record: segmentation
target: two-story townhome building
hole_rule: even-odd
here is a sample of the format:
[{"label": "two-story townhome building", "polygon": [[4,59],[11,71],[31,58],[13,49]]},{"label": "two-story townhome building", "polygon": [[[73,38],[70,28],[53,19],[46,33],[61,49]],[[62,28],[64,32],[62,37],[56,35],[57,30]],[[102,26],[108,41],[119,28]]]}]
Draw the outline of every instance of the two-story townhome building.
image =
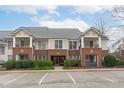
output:
[{"label": "two-story townhome building", "polygon": [[104,35],[99,32],[94,28],[92,27],[87,30],[88,31],[82,32],[77,29],[73,29],[67,28],[66,29],[62,28],[58,29],[57,27],[56,29],[45,27],[21,27],[13,31],[0,31],[0,60],[2,61],[6,61],[10,59],[17,60],[29,59],[30,60],[34,59],[35,60],[49,59],[53,61],[54,65],[63,65],[65,59],[74,59],[76,58],[81,60],[81,66],[84,67],[93,66],[97,67],[101,67],[102,65],[102,60],[104,57],[108,52],[107,44],[108,38]]}]

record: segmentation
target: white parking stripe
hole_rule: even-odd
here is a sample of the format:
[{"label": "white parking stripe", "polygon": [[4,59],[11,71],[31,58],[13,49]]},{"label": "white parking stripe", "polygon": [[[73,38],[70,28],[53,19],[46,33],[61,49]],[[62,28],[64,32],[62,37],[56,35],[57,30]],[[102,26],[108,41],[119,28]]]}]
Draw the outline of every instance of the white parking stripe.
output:
[{"label": "white parking stripe", "polygon": [[97,74],[96,75],[96,76],[103,79],[111,82],[116,82],[114,80],[107,78],[103,76],[101,76]]},{"label": "white parking stripe", "polygon": [[76,82],[74,78],[73,78],[69,72],[66,72],[69,77],[70,77],[74,84],[76,84]]},{"label": "white parking stripe", "polygon": [[48,74],[47,72],[41,79],[39,83],[37,84],[41,85],[41,84],[45,78]]},{"label": "white parking stripe", "polygon": [[3,84],[3,86],[5,86],[11,83],[12,82],[13,82],[21,78],[27,74],[25,73],[21,75],[16,78],[9,81]]}]

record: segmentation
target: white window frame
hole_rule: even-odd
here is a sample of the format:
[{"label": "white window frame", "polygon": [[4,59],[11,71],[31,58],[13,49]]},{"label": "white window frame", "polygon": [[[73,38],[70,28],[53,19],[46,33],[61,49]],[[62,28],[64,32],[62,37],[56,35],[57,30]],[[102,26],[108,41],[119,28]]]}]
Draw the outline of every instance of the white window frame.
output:
[{"label": "white window frame", "polygon": [[[62,49],[63,47],[63,40],[59,40],[55,40],[55,49]],[[61,41],[61,43],[59,42]]]},{"label": "white window frame", "polygon": [[[69,49],[72,50],[77,50],[77,40],[69,40]],[[76,47],[73,46],[75,46],[74,43],[75,41],[76,43]],[[70,45],[70,41],[71,43],[73,45]],[[71,46],[73,47],[70,47]]]}]

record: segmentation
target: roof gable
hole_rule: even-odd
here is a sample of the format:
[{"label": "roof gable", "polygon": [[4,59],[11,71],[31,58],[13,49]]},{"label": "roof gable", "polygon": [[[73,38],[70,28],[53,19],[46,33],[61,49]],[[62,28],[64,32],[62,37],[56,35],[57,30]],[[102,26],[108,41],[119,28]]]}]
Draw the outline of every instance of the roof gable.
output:
[{"label": "roof gable", "polygon": [[19,36],[28,36],[32,35],[32,33],[26,29],[22,27],[21,27],[17,29],[11,33],[12,35]]},{"label": "roof gable", "polygon": [[85,36],[95,36],[93,37],[98,36],[99,36],[107,38],[107,36],[106,36],[100,32],[95,28],[94,27],[90,27],[90,28],[82,34]]}]

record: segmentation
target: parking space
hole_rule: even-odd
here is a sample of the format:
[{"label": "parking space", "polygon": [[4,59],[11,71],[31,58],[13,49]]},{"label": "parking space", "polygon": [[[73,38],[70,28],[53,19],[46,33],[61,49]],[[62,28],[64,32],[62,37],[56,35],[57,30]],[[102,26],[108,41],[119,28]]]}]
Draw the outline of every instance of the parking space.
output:
[{"label": "parking space", "polygon": [[79,88],[77,87],[81,88],[85,87],[86,88],[92,87],[91,88],[99,87],[97,88],[104,87],[106,88],[111,87],[111,88],[118,87],[124,87],[124,71],[102,71],[84,72],[77,72],[79,71],[74,72],[70,71],[72,72],[49,72],[27,73],[0,73],[0,87],[3,88],[36,88]]}]

